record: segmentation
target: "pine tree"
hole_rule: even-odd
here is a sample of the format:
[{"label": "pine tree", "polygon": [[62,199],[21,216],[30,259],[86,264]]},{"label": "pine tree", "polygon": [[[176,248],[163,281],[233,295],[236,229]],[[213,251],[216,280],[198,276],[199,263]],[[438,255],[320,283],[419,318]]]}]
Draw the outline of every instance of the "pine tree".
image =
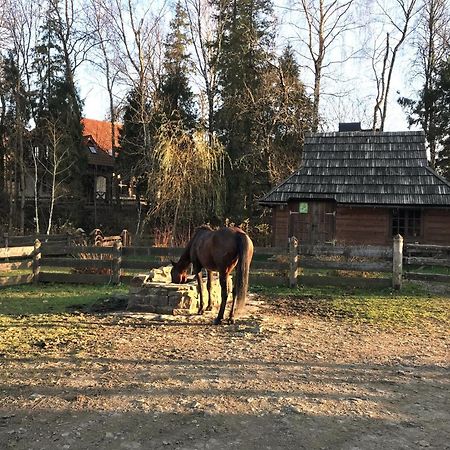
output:
[{"label": "pine tree", "polygon": [[450,57],[442,66],[439,72],[435,91],[428,93],[435,102],[435,107],[437,111],[436,128],[436,132],[441,148],[437,156],[436,169],[448,179],[450,180]]},{"label": "pine tree", "polygon": [[433,75],[432,83],[423,86],[420,92],[417,100],[402,97],[398,101],[408,113],[408,118],[410,125],[421,125],[425,133],[426,140],[431,150],[431,158],[430,165],[446,177],[450,178],[450,89],[450,58],[447,61],[440,64]]},{"label": "pine tree", "polygon": [[9,227],[16,226],[23,232],[25,225],[25,171],[26,149],[28,145],[26,128],[29,118],[28,93],[25,88],[16,62],[18,56],[11,50],[2,61],[1,67],[2,79],[0,96],[1,104],[0,137],[1,141],[0,148],[0,195],[8,183],[7,191],[9,191],[8,201],[9,205]]},{"label": "pine tree", "polygon": [[123,126],[120,132],[119,140],[120,144],[120,150],[118,160],[120,172],[125,178],[128,183],[133,183],[135,187],[137,196],[138,203],[141,197],[146,191],[145,174],[152,171],[151,160],[151,155],[153,143],[152,135],[155,134],[154,123],[152,123],[153,111],[147,95],[139,89],[133,89],[128,95],[123,118]]},{"label": "pine tree", "polygon": [[268,116],[265,121],[268,125],[266,132],[270,146],[266,159],[268,178],[267,182],[270,188],[279,183],[299,167],[302,157],[302,150],[304,138],[304,133],[313,129],[313,114],[314,108],[312,98],[306,94],[305,87],[300,78],[300,70],[291,46],[287,46],[278,61],[278,65],[267,72],[266,77],[266,100],[262,106],[263,110]]},{"label": "pine tree", "polygon": [[191,129],[195,128],[196,118],[194,107],[194,96],[189,83],[189,71],[191,68],[190,58],[187,50],[189,43],[187,32],[187,17],[186,12],[179,0],[175,8],[175,14],[173,19],[170,24],[170,31],[165,44],[165,56],[163,66],[164,72],[159,94],[160,105],[166,120],[181,120],[187,129]]},{"label": "pine tree", "polygon": [[222,104],[217,112],[215,122],[226,148],[231,163],[226,176],[228,185],[227,194],[228,213],[235,219],[240,221],[252,215],[256,199],[260,193],[260,173],[254,164],[256,155],[260,154],[261,146],[260,124],[255,120],[255,109],[259,94],[263,94],[263,78],[273,59],[272,44],[273,40],[272,5],[270,0],[246,0],[229,2],[224,0],[216,0],[217,18],[223,31],[216,44],[220,91]]},{"label": "pine tree", "polygon": [[37,76],[34,104],[36,126],[35,133],[35,140],[40,149],[40,157],[44,158],[48,154],[49,126],[57,133],[60,141],[60,147],[64,149],[64,155],[59,169],[64,178],[64,182],[70,195],[83,192],[83,176],[86,171],[87,160],[82,147],[82,130],[81,117],[82,103],[79,97],[74,81],[73,73],[68,56],[64,54],[64,50],[58,37],[57,28],[59,24],[55,17],[55,9],[49,8],[46,17],[46,21],[41,30],[40,40],[35,49],[34,68]]}]

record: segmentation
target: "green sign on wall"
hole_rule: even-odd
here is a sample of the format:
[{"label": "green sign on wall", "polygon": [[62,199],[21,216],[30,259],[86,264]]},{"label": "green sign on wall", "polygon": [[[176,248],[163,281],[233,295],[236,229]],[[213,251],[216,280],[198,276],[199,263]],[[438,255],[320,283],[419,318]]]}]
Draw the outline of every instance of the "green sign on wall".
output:
[{"label": "green sign on wall", "polygon": [[308,203],[304,202],[300,202],[299,205],[299,213],[303,214],[307,214],[308,212]]}]

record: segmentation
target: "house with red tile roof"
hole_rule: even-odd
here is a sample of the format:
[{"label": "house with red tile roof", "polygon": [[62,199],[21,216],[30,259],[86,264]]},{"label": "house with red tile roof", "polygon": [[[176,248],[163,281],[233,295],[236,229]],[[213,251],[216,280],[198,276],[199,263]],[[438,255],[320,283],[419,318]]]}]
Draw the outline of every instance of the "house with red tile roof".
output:
[{"label": "house with red tile roof", "polygon": [[111,122],[85,118],[82,119],[84,141],[88,164],[88,177],[92,177],[91,187],[88,192],[87,203],[111,203],[113,196],[113,184],[115,161],[115,150],[119,145],[119,136],[121,125],[116,122],[112,128]]},{"label": "house with red tile roof", "polygon": [[[103,121],[86,118],[82,118],[83,134],[87,138],[92,139],[100,149],[112,155],[112,150],[119,147],[119,137],[122,125],[118,123],[114,123],[113,129],[110,121]],[[114,142],[112,135],[114,130]]]}]

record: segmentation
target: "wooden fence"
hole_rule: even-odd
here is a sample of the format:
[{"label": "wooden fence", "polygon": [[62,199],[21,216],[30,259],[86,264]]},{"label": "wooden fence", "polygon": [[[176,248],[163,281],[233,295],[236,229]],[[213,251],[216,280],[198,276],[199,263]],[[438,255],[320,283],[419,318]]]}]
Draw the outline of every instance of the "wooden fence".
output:
[{"label": "wooden fence", "polygon": [[437,281],[450,283],[450,246],[425,245],[415,244],[406,244],[404,254],[404,275],[406,279],[414,280]]},{"label": "wooden fence", "polygon": [[[31,246],[15,247],[10,247],[0,248],[0,287],[5,286],[10,286],[37,282],[38,278],[38,274],[40,266],[39,262],[40,254],[40,241],[36,241],[35,245]],[[8,275],[2,275],[6,273]]]},{"label": "wooden fence", "polygon": [[[390,285],[397,289],[401,288],[403,278],[417,278],[426,275],[410,271],[411,267],[430,265],[442,267],[450,267],[450,247],[407,245],[403,256],[403,240],[400,236],[394,239],[392,247],[358,246],[335,246],[325,245],[303,246],[293,237],[286,248],[256,247],[251,269],[250,280],[251,284],[288,284],[293,287],[299,284],[345,284],[350,282],[356,285],[371,283]],[[171,259],[177,259],[182,252],[182,248],[144,247],[123,247],[120,239],[113,241],[112,246],[96,246],[70,245],[53,242],[42,243],[38,240],[31,246],[0,248],[0,287],[24,283],[53,282],[91,284],[109,284],[128,283],[136,273],[147,272],[153,268],[169,264]],[[348,280],[344,275],[349,272],[354,273],[363,272],[366,277],[370,272],[385,274],[384,277],[363,278],[354,277]],[[446,281],[450,276],[442,275],[433,278]],[[419,251],[424,252],[422,256],[417,256]],[[320,273],[314,275],[313,270]],[[334,275],[325,273],[332,271]]]},{"label": "wooden fence", "polygon": [[20,236],[15,236],[8,233],[3,233],[0,237],[0,247],[8,247],[33,246],[36,239],[41,240],[41,243],[47,243],[65,245],[69,245],[84,242],[90,242],[94,245],[99,246],[113,246],[115,241],[121,241],[124,246],[131,246],[131,235],[125,228],[119,235],[111,236],[104,235],[100,229],[95,229],[88,235],[81,233],[43,234],[36,234]]},{"label": "wooden fence", "polygon": [[68,233],[48,235],[46,234],[37,234],[21,236],[17,236],[11,235],[7,233],[3,233],[3,235],[0,235],[0,247],[5,248],[12,247],[33,246],[36,239],[40,240],[43,243],[50,243],[63,245],[67,245],[73,242],[74,237]]}]

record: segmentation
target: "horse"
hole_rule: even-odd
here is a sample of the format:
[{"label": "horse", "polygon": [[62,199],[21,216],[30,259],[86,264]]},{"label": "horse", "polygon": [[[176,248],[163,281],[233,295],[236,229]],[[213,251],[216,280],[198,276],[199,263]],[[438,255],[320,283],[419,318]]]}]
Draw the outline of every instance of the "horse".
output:
[{"label": "horse", "polygon": [[247,234],[238,227],[228,227],[214,230],[206,224],[197,228],[182,254],[178,262],[172,262],[171,277],[173,283],[187,283],[187,270],[191,262],[197,282],[200,301],[198,314],[204,314],[202,267],[207,270],[207,284],[208,300],[207,311],[212,310],[211,296],[212,272],[218,272],[221,291],[221,302],[219,312],[213,324],[221,324],[223,319],[229,290],[230,280],[229,275],[236,266],[236,275],[233,290],[233,300],[228,323],[233,323],[235,316],[241,312],[245,304],[248,287],[249,270],[253,254],[253,243]]}]

